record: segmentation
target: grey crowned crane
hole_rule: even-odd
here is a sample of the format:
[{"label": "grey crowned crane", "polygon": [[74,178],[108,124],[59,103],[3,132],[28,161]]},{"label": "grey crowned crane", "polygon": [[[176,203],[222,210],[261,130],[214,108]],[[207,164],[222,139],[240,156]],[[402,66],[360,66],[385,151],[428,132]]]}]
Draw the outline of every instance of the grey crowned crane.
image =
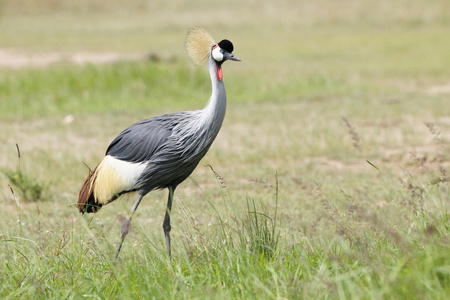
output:
[{"label": "grey crowned crane", "polygon": [[163,226],[168,256],[171,257],[170,230],[171,232],[170,217],[175,188],[191,174],[210,147],[220,130],[226,111],[226,93],[223,80],[222,65],[226,60],[241,61],[232,53],[233,45],[230,41],[225,39],[216,44],[207,31],[201,28],[193,28],[188,32],[186,42],[186,49],[193,62],[198,65],[207,62],[212,84],[212,94],[206,106],[201,110],[195,110],[163,115],[147,119],[134,124],[119,134],[110,144],[103,159],[89,174],[80,191],[77,207],[81,213],[95,213],[104,205],[112,202],[122,195],[131,192],[138,192],[137,198],[131,210],[131,214],[121,226],[121,237],[116,250],[117,257],[130,227],[130,222],[133,215],[144,196],[151,190],[168,188],[168,199]]}]

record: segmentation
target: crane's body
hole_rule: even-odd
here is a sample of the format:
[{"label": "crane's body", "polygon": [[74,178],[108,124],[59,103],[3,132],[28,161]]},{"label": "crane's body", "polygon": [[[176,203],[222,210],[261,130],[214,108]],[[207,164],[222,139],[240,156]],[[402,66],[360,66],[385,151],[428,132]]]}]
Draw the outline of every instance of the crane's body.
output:
[{"label": "crane's body", "polygon": [[[101,207],[115,200],[121,195],[129,192],[138,191],[138,195],[130,216],[122,227],[121,240],[116,251],[117,256],[129,228],[129,223],[133,214],[143,197],[152,190],[169,188],[169,197],[163,226],[166,239],[167,250],[170,257],[170,214],[175,188],[191,174],[209,149],[220,129],[225,116],[226,106],[226,95],[221,66],[226,59],[240,60],[230,52],[234,51],[231,42],[224,40],[217,44],[208,45],[213,41],[204,30],[196,28],[188,34],[187,47],[193,61],[198,63],[206,58],[210,75],[212,84],[212,94],[204,109],[168,114],[151,118],[138,122],[126,129],[115,138],[108,147],[105,157],[89,175],[80,191],[78,206],[81,213],[97,212]],[[206,50],[205,46],[209,47],[209,53],[206,57]]]}]

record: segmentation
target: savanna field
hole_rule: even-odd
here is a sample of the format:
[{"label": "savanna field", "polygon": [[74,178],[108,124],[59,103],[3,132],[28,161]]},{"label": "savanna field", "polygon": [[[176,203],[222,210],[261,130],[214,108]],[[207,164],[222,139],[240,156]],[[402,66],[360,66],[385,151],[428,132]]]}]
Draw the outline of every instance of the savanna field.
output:
[{"label": "savanna field", "polygon": [[[0,2],[0,299],[447,299],[450,291],[450,1],[350,1],[209,1],[129,1],[8,0]],[[225,62],[223,71],[228,100],[225,122],[211,149],[191,176],[177,188],[172,213],[172,261],[167,258],[162,227],[168,191],[153,191],[144,198],[132,220],[132,228],[117,260],[113,256],[120,232],[120,220],[128,215],[136,195],[125,196],[102,208],[98,214],[80,215],[76,206],[79,191],[89,171],[102,159],[110,142],[124,129],[137,121],[166,113],[203,108],[211,94],[211,83],[206,66],[193,66],[183,48],[187,30],[194,25],[206,28],[217,41],[230,38],[242,62]]]}]

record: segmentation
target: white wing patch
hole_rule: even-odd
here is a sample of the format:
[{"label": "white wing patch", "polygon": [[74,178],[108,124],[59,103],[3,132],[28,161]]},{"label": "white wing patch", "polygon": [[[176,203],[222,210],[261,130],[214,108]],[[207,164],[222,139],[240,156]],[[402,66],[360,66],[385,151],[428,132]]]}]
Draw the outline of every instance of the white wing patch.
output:
[{"label": "white wing patch", "polygon": [[107,154],[98,167],[94,175],[96,178],[93,189],[94,189],[94,196],[98,203],[107,204],[113,197],[121,192],[135,189],[137,180],[147,166],[147,163],[132,163],[120,160],[108,155]]}]

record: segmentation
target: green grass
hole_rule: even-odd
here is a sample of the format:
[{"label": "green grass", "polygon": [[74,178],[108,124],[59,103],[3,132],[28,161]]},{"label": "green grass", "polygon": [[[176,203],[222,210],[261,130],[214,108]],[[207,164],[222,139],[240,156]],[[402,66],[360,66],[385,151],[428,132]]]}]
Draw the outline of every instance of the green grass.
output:
[{"label": "green grass", "polygon": [[[145,227],[138,224],[134,230],[135,245],[129,240],[119,260],[113,259],[113,240],[109,226],[88,218],[83,226],[73,224],[53,229],[51,234],[43,230],[49,227],[47,220],[39,220],[43,228],[25,229],[28,218],[21,216],[17,225],[2,224],[6,230],[2,243],[4,261],[1,294],[13,298],[29,295],[40,298],[75,298],[95,295],[101,298],[200,298],[213,296],[219,298],[281,297],[294,298],[303,297],[362,298],[441,298],[449,292],[450,275],[448,271],[449,213],[442,208],[442,198],[449,187],[434,184],[422,190],[420,186],[413,186],[415,196],[405,203],[406,195],[390,195],[387,203],[368,210],[360,204],[361,199],[342,192],[328,192],[319,187],[318,205],[323,207],[323,217],[327,218],[314,227],[284,230],[272,255],[268,256],[253,246],[258,234],[247,229],[252,219],[261,223],[265,215],[273,216],[273,212],[255,213],[253,206],[243,215],[239,213],[222,214],[209,229],[199,225],[184,205],[177,207],[177,214],[182,214],[175,243],[177,250],[173,262],[166,259],[163,245],[157,242],[161,235],[149,236]],[[272,231],[262,227],[252,227],[271,236]]]},{"label": "green grass", "polygon": [[[104,111],[106,107],[110,112],[119,112],[125,110],[137,111],[143,109],[148,110],[166,106],[190,106],[195,105],[194,100],[198,93],[186,95],[180,90],[173,88],[178,86],[189,85],[195,88],[192,90],[201,89],[207,90],[209,86],[205,86],[208,78],[197,69],[190,68],[185,64],[165,65],[148,62],[141,63],[119,63],[108,66],[96,66],[92,65],[72,70],[73,67],[53,67],[45,71],[39,70],[18,71],[15,75],[4,78],[1,87],[2,102],[1,111],[8,114],[3,117],[23,118],[65,113],[88,113]],[[181,98],[187,101],[182,104],[176,100]],[[148,101],[148,99],[155,99],[155,101]],[[172,77],[171,81],[165,80]]]},{"label": "green grass", "polygon": [[[445,299],[450,292],[450,218],[449,185],[450,118],[448,68],[449,63],[449,1],[358,1],[281,1],[274,5],[252,1],[233,1],[224,8],[223,3],[147,2],[132,0],[124,7],[120,1],[39,1],[2,2],[0,46],[26,53],[77,53],[81,51],[152,54],[163,58],[158,62],[146,59],[102,64],[75,65],[66,61],[44,67],[0,68],[0,168],[13,176],[0,175],[0,299],[85,299],[254,299]],[[176,190],[172,219],[173,261],[167,260],[162,227],[167,191],[156,191],[146,196],[136,213],[118,260],[113,257],[120,230],[118,216],[128,213],[136,196],[125,196],[94,215],[80,216],[74,204],[88,169],[98,163],[111,140],[123,129],[141,119],[174,111],[202,108],[210,94],[210,82],[205,68],[192,66],[182,48],[187,27],[205,25],[217,39],[230,38],[242,62],[224,64],[224,76],[229,101],[226,119],[217,140],[191,177]],[[34,182],[46,187],[42,197],[26,196]],[[14,171],[19,170],[24,180],[14,185]],[[15,144],[20,145],[21,155],[19,163]]]}]

